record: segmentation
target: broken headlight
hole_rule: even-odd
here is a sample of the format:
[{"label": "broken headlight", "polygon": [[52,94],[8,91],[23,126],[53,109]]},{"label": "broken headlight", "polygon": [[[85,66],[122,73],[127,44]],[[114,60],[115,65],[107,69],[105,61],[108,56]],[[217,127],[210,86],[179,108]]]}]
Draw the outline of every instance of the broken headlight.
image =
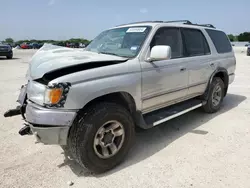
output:
[{"label": "broken headlight", "polygon": [[46,107],[63,107],[66,101],[67,96],[71,85],[70,83],[53,83],[55,84],[48,85],[45,92],[44,103]]}]

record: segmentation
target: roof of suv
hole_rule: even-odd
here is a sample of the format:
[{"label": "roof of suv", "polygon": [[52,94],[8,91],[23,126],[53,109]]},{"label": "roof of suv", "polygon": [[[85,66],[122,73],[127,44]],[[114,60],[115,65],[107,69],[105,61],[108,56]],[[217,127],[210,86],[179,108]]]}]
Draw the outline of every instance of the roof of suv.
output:
[{"label": "roof of suv", "polygon": [[154,27],[158,25],[167,26],[172,26],[176,27],[176,26],[180,27],[195,28],[208,28],[212,29],[217,30],[212,24],[194,24],[187,20],[182,20],[178,21],[178,20],[176,21],[149,21],[137,22],[125,24],[119,25],[113,28],[127,27],[142,26],[150,26]]}]

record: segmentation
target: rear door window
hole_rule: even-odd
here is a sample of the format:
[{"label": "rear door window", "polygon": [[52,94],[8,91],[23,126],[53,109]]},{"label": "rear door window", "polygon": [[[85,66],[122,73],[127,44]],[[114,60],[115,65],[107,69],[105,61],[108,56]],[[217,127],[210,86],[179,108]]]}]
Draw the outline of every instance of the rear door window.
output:
[{"label": "rear door window", "polygon": [[216,49],[218,53],[225,53],[232,52],[232,46],[228,38],[224,32],[210,29],[206,29],[206,31],[210,37],[213,42]]},{"label": "rear door window", "polygon": [[189,56],[197,56],[206,55],[210,54],[210,50],[206,39],[201,31],[196,29],[189,29],[183,28],[182,30],[184,38],[186,49],[186,55]]}]

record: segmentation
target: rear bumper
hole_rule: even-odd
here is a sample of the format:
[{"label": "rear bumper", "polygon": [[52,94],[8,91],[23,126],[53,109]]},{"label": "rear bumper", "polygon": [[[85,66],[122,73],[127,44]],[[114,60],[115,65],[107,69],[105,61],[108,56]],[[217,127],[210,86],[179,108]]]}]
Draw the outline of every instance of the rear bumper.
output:
[{"label": "rear bumper", "polygon": [[33,103],[28,103],[26,109],[26,121],[27,121],[32,133],[36,138],[38,142],[41,142],[45,144],[49,144],[66,145],[67,143],[67,138],[69,129],[73,122],[75,118],[77,112],[75,111],[62,110],[54,109],[48,109],[37,105]]}]

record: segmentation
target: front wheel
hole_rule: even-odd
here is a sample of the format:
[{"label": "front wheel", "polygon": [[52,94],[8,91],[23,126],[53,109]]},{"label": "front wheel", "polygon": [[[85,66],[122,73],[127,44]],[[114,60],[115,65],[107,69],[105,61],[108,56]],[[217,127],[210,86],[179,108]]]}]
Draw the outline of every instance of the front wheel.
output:
[{"label": "front wheel", "polygon": [[135,134],[134,122],[129,112],[123,107],[117,104],[111,103],[101,103],[95,105],[88,109],[79,113],[78,116],[73,124],[69,133],[68,141],[68,145],[72,153],[72,155],[75,159],[81,166],[85,167],[91,171],[97,173],[101,173],[111,169],[121,163],[129,151],[133,143]]},{"label": "front wheel", "polygon": [[218,111],[219,110],[224,97],[225,90],[225,86],[224,83],[221,78],[217,77],[215,77],[212,82],[211,85],[211,89],[209,93],[208,99],[203,107],[204,111],[208,113],[213,113]]},{"label": "front wheel", "polygon": [[12,53],[11,55],[6,56],[7,59],[12,59],[13,57]]}]

